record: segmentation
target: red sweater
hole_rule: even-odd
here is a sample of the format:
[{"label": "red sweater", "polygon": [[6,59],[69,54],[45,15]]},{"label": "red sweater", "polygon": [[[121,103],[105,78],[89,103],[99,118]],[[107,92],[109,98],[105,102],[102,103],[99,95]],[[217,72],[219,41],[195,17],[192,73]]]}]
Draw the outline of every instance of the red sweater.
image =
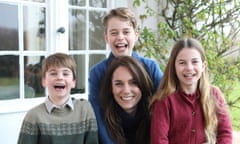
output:
[{"label": "red sweater", "polygon": [[[206,140],[204,129],[204,118],[202,108],[200,102],[200,96],[199,92],[195,92],[194,94],[190,95],[185,94],[183,91],[179,90],[174,93],[160,101],[155,102],[153,108],[152,112],[151,129],[151,144],[203,144]],[[218,120],[218,127],[217,140],[217,144],[232,144],[232,128],[229,116],[227,112],[227,109],[225,105],[219,89],[213,88],[213,92],[217,99],[220,103],[221,107],[224,107],[225,114],[217,114]]]}]

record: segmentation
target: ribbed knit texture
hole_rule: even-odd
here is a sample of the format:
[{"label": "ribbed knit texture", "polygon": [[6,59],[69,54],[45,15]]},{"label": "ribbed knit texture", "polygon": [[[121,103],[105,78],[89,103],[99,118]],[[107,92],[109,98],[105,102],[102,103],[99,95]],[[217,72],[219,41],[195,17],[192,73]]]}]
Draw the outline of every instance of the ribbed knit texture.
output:
[{"label": "ribbed knit texture", "polygon": [[95,116],[91,106],[86,100],[77,100],[73,99],[74,106],[74,110],[69,109],[71,108],[66,107],[62,109],[55,109],[50,113],[48,113],[45,104],[43,103],[30,110],[26,115],[23,122],[18,141],[18,144],[97,144],[98,142],[97,129],[97,125]]}]

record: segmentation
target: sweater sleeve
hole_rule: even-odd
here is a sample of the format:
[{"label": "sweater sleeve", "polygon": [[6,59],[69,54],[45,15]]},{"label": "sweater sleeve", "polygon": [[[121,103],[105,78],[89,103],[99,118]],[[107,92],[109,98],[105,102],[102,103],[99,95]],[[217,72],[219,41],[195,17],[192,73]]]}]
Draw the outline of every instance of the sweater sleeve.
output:
[{"label": "sweater sleeve", "polygon": [[99,96],[100,98],[100,89],[101,75],[103,75],[103,72],[95,67],[95,68],[90,71],[89,78],[89,100],[92,106],[96,116],[97,121],[99,138],[102,144],[113,144],[113,143],[109,135],[108,134],[103,118],[101,114],[100,105]]},{"label": "sweater sleeve", "polygon": [[170,109],[169,104],[167,100],[167,99],[164,100],[155,102],[153,106],[152,112],[151,127],[151,144],[168,144],[168,135],[170,123],[170,118],[169,113]]},{"label": "sweater sleeve", "polygon": [[32,121],[30,120],[35,119],[32,116],[33,111],[28,111],[23,121],[20,131],[17,144],[38,144],[38,133],[39,131],[37,125]]},{"label": "sweater sleeve", "polygon": [[85,139],[84,140],[85,144],[97,144],[99,143],[98,136],[98,130],[96,129],[97,127],[97,123],[95,115],[93,110],[91,104],[86,101],[85,104],[85,109],[87,109],[87,116],[88,114],[87,119],[89,124],[87,126],[89,127],[86,127],[86,131],[87,131],[85,135]]},{"label": "sweater sleeve", "polygon": [[216,97],[219,103],[219,107],[222,110],[217,112],[218,122],[217,140],[217,144],[231,144],[232,142],[232,128],[230,118],[227,107],[227,104],[226,104],[222,94],[220,90],[216,87],[213,88],[213,93]]},{"label": "sweater sleeve", "polygon": [[155,92],[156,92],[160,85],[160,82],[162,78],[163,74],[157,62],[153,61],[151,68],[152,71],[151,76],[152,74],[152,79],[154,83],[155,88]]}]

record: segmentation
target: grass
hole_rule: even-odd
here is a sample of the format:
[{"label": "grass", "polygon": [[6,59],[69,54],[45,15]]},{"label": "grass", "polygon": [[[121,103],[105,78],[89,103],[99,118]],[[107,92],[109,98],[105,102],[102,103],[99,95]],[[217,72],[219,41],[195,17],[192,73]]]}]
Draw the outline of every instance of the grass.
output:
[{"label": "grass", "polygon": [[4,77],[0,77],[0,86],[6,86],[11,85],[15,85],[19,83],[19,79],[17,78],[10,78]]},{"label": "grass", "polygon": [[[235,130],[239,131],[240,129],[240,122],[239,124],[240,120],[240,99],[239,99],[237,103],[236,104],[235,103],[233,107],[229,107],[229,109],[232,125],[234,130]],[[240,86],[240,81],[238,82],[237,82],[231,95],[231,100],[237,100],[235,99],[240,98]]]}]

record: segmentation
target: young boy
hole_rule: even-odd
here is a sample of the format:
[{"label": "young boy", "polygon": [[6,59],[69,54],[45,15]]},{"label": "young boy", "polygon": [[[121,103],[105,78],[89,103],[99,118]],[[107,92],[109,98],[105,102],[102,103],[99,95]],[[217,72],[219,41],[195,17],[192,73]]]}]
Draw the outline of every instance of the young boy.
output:
[{"label": "young boy", "polygon": [[111,144],[113,143],[107,132],[103,119],[102,113],[100,106],[99,97],[101,82],[105,74],[107,67],[114,57],[122,56],[126,55],[131,56],[140,61],[148,73],[155,86],[154,89],[157,90],[159,84],[162,77],[162,73],[160,69],[158,64],[154,61],[150,59],[141,56],[134,52],[133,53],[133,48],[138,39],[139,35],[137,28],[138,28],[137,23],[135,16],[131,10],[127,8],[120,7],[120,8],[113,9],[104,17],[103,21],[104,29],[105,27],[104,34],[104,38],[106,42],[110,47],[111,53],[107,59],[105,59],[94,66],[92,68],[89,75],[89,99],[94,109],[96,116],[99,130],[100,142],[103,144]]},{"label": "young boy", "polygon": [[76,64],[74,60],[69,56],[60,52],[55,54],[51,55],[44,60],[42,67],[42,85],[46,88],[48,92],[48,96],[45,101],[45,102],[35,107],[28,111],[23,121],[18,141],[18,144],[61,144],[59,143],[68,144],[97,144],[98,142],[97,125],[95,116],[92,108],[89,102],[83,99],[79,100],[70,97],[71,88],[74,88],[76,84]]}]

